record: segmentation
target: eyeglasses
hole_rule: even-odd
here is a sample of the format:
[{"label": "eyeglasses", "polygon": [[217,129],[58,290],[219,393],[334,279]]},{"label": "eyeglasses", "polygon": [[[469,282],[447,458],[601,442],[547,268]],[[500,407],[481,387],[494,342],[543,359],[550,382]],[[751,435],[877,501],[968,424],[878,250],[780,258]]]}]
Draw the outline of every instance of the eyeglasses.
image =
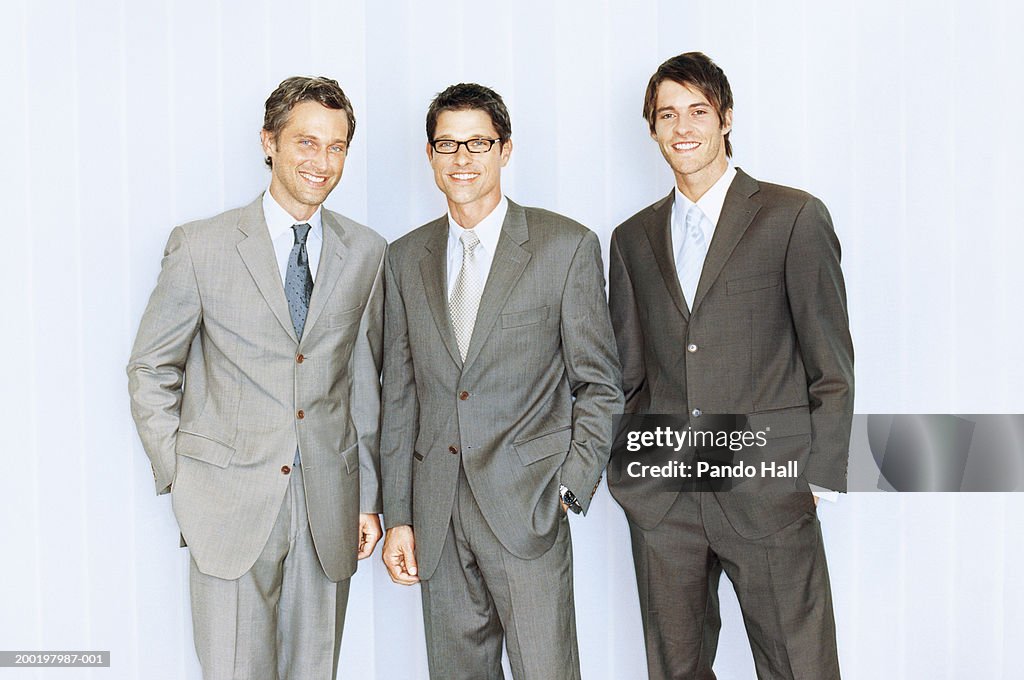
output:
[{"label": "eyeglasses", "polygon": [[432,141],[431,145],[435,152],[442,154],[454,154],[458,152],[459,147],[465,145],[466,149],[471,153],[476,154],[489,152],[495,142],[499,142],[501,139],[486,139],[477,138],[464,141],[459,141],[444,139],[437,139]]}]

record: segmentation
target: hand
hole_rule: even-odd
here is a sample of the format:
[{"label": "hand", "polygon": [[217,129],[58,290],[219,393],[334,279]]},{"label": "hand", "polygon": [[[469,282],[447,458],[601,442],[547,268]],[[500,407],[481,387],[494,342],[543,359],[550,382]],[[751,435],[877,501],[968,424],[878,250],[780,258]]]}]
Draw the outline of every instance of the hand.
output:
[{"label": "hand", "polygon": [[382,531],[378,515],[373,513],[360,513],[359,518],[359,544],[358,548],[357,559],[363,559],[370,556],[373,552],[382,535]]},{"label": "hand", "polygon": [[563,513],[567,513],[568,511],[568,506],[565,502],[560,500],[560,505]]},{"label": "hand", "polygon": [[390,576],[393,582],[402,585],[412,585],[419,582],[417,565],[414,552],[415,548],[414,532],[410,525],[400,525],[388,529],[382,551],[382,558]]},{"label": "hand", "polygon": [[820,500],[818,496],[816,495],[812,495],[815,507],[817,507],[819,503]]}]

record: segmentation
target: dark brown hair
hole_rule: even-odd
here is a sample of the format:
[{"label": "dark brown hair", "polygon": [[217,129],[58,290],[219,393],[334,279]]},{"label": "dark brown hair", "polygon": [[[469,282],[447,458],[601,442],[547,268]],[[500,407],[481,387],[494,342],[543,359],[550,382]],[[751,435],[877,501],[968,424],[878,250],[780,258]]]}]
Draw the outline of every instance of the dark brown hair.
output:
[{"label": "dark brown hair", "polygon": [[[651,133],[655,132],[655,108],[658,88],[663,81],[668,80],[694,88],[702,93],[708,100],[719,117],[720,125],[725,123],[724,113],[733,108],[733,97],[728,80],[722,69],[707,56],[700,52],[689,52],[670,58],[660,65],[649,81],[644,99],[643,114],[649,125]],[[732,147],[729,138],[729,133],[724,134],[726,155],[732,157]]]},{"label": "dark brown hair", "polygon": [[[293,76],[282,81],[266,100],[263,129],[275,140],[287,123],[291,110],[296,104],[306,101],[315,101],[328,108],[345,111],[348,121],[348,137],[346,142],[350,143],[354,135],[356,121],[351,103],[336,80],[324,77],[313,77]],[[272,167],[272,159],[268,156],[265,160],[268,167]]]},{"label": "dark brown hair", "polygon": [[442,112],[479,109],[488,114],[497,133],[501,143],[508,141],[512,133],[509,113],[501,96],[490,88],[474,83],[460,83],[449,87],[435,96],[429,107],[426,118],[426,132],[428,141],[433,142],[438,117]]}]

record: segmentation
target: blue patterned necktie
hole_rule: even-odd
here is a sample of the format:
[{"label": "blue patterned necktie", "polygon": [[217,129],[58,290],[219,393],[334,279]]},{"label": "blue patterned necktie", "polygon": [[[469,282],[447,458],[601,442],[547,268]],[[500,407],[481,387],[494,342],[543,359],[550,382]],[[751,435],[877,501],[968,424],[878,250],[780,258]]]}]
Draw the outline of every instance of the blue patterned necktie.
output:
[{"label": "blue patterned necktie", "polygon": [[709,220],[696,204],[690,205],[686,213],[683,241],[679,248],[676,259],[677,265],[677,272],[686,301],[691,311],[708,248],[704,230],[702,228],[702,223]]},{"label": "blue patterned necktie", "polygon": [[289,256],[285,284],[285,292],[291,318],[297,337],[301,340],[313,288],[313,284],[306,246],[306,240],[311,226],[304,223],[293,225],[294,235],[294,244]]},{"label": "blue patterned necktie", "polygon": [[[289,256],[285,284],[285,291],[290,315],[297,338],[301,340],[307,315],[313,287],[313,281],[309,265],[306,241],[310,228],[309,224],[304,223],[293,225],[294,235],[294,244]],[[297,446],[292,465],[300,465],[300,453]]]}]

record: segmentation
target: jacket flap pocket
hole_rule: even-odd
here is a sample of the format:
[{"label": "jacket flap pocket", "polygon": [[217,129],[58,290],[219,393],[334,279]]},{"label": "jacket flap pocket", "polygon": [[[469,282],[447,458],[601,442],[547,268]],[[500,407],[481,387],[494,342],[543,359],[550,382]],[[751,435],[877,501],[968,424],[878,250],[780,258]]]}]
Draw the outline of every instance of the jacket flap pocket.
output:
[{"label": "jacket flap pocket", "polygon": [[778,286],[781,280],[781,272],[770,272],[772,273],[762,274],[734,279],[727,281],[727,293],[731,295]]},{"label": "jacket flap pocket", "polygon": [[748,416],[748,425],[751,432],[764,432],[766,439],[772,439],[791,436],[810,434],[812,430],[811,425],[810,414],[805,406],[791,409],[782,409],[774,411],[750,414]]},{"label": "jacket flap pocket", "polygon": [[542,322],[548,318],[549,314],[549,306],[541,307],[517,312],[503,313],[501,316],[501,322],[502,328],[510,328],[524,326]]},{"label": "jacket flap pocket", "polygon": [[358,442],[357,442],[341,452],[340,454],[344,461],[348,474],[352,474],[359,466]]},{"label": "jacket flap pocket", "polygon": [[360,320],[363,309],[361,306],[352,309],[337,313],[326,315],[325,320],[326,327],[339,327],[351,324]]},{"label": "jacket flap pocket", "polygon": [[221,468],[227,468],[235,452],[235,448],[223,443],[199,434],[179,430],[176,437],[175,450],[177,454],[211,464]]},{"label": "jacket flap pocket", "polygon": [[536,437],[526,441],[514,443],[513,446],[523,465],[529,465],[540,460],[557,454],[564,455],[568,452],[571,444],[571,426],[563,429]]}]

